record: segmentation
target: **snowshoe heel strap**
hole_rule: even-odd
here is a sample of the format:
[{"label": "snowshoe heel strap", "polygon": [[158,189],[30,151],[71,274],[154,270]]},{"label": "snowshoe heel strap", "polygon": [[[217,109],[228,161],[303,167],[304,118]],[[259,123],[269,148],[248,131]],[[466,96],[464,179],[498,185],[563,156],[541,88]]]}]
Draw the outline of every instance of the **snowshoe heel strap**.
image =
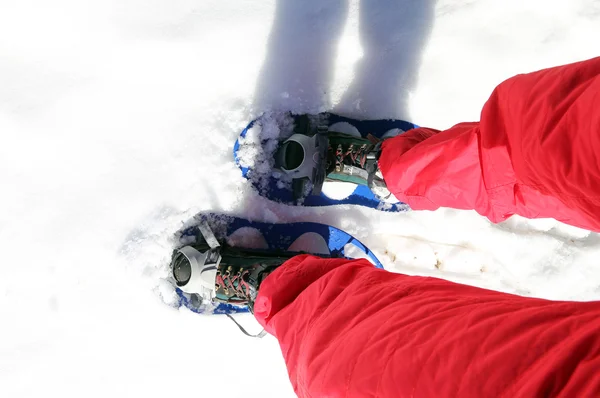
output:
[{"label": "snowshoe heel strap", "polygon": [[312,181],[313,184],[312,195],[320,195],[322,188],[324,182],[326,177],[326,166],[328,145],[327,130],[319,132],[316,137],[317,151],[316,155],[317,157],[315,167],[313,168]]}]

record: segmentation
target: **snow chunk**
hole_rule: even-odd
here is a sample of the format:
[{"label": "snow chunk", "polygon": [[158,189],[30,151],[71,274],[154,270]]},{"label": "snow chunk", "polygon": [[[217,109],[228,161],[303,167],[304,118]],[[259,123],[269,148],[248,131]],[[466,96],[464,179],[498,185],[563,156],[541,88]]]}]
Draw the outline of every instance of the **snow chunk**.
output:
[{"label": "snow chunk", "polygon": [[240,137],[239,142],[240,146],[237,153],[238,161],[241,166],[249,169],[248,174],[249,180],[263,193],[268,189],[269,183],[271,178],[276,178],[278,187],[283,188],[291,188],[291,179],[285,174],[274,169],[274,156],[280,142],[292,135],[294,126],[294,119],[290,114],[286,113],[269,112],[260,117],[251,128],[247,130],[245,137]]}]

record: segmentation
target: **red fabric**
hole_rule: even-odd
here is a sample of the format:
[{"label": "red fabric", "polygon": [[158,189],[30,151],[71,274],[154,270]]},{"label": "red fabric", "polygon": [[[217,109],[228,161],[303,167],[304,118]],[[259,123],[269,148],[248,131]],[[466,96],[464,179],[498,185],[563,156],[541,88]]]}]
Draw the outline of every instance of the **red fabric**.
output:
[{"label": "red fabric", "polygon": [[279,341],[293,387],[299,397],[370,397],[374,398],[429,397],[507,397],[600,397],[600,302],[557,302],[511,295],[457,284],[439,279],[407,276],[373,268],[367,260],[323,259],[303,254],[289,260],[268,277],[261,286],[255,305],[255,317]]},{"label": "red fabric", "polygon": [[480,123],[462,123],[442,132],[424,128],[412,130],[384,142],[379,165],[389,189],[398,199],[409,204],[414,210],[433,210],[442,206],[461,209],[473,209],[496,223],[516,214],[532,219],[549,217],[577,226],[600,232],[600,57],[589,60],[513,77],[497,87],[483,108]]}]

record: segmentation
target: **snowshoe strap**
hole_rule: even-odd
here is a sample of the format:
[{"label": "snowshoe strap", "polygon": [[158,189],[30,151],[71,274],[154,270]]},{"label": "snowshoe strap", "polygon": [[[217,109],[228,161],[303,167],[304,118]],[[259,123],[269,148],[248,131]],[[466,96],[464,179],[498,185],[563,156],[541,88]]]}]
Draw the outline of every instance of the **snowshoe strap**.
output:
[{"label": "snowshoe strap", "polygon": [[234,322],[237,326],[246,336],[254,338],[262,338],[267,334],[266,330],[263,329],[260,333],[254,335],[247,332],[243,326],[238,322],[237,322],[231,314],[226,314],[226,316]]},{"label": "snowshoe strap", "polygon": [[381,154],[381,147],[383,141],[378,141],[372,151],[367,155],[366,167],[365,168],[368,173],[367,183],[368,187],[372,190],[374,186],[374,178],[377,172],[378,168],[378,161]]},{"label": "snowshoe strap", "polygon": [[320,126],[316,138],[318,151],[317,156],[315,167],[313,169],[312,179],[311,180],[313,184],[312,195],[320,195],[321,193],[323,184],[325,180],[326,174],[326,160],[328,146],[327,127]]},{"label": "snowshoe strap", "polygon": [[311,131],[309,122],[306,121],[300,124],[301,128],[295,129],[295,133],[281,144],[275,155],[275,167],[279,169],[292,178],[292,190],[295,198],[298,199],[305,196],[305,188],[308,180],[313,184],[312,195],[319,195],[326,176],[326,168],[328,145],[328,129],[326,125],[317,125]]},{"label": "snowshoe strap", "polygon": [[209,246],[212,249],[218,248],[220,245],[211,228],[205,221],[199,223],[198,227],[201,234],[205,241]]}]

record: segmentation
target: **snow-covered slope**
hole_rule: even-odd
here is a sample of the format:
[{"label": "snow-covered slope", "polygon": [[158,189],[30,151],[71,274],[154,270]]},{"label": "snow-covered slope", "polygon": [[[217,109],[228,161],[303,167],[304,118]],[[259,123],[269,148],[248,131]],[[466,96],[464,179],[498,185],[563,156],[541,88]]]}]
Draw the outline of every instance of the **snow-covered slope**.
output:
[{"label": "snow-covered slope", "polygon": [[[391,270],[436,276],[515,293],[557,299],[591,300],[600,299],[599,236],[547,220],[531,222],[517,218],[496,226],[470,212],[449,210],[391,215],[357,208],[295,209],[269,203],[256,196],[241,177],[231,159],[232,142],[248,120],[267,108],[309,111],[333,109],[358,117],[404,117],[422,125],[443,128],[457,122],[477,119],[480,108],[495,85],[511,75],[600,55],[600,4],[593,0],[550,1],[442,0],[436,1],[346,0],[261,1],[207,0],[116,0],[90,2],[26,0],[0,4],[0,182],[4,188],[0,200],[0,395],[10,397],[131,395],[150,397],[167,395],[293,397],[275,339],[254,340],[243,337],[228,320],[173,310],[162,302],[173,293],[157,282],[166,270],[173,232],[189,217],[201,210],[225,211],[269,221],[304,220],[327,222],[351,232],[372,248]],[[250,316],[240,319],[254,327]]]}]

